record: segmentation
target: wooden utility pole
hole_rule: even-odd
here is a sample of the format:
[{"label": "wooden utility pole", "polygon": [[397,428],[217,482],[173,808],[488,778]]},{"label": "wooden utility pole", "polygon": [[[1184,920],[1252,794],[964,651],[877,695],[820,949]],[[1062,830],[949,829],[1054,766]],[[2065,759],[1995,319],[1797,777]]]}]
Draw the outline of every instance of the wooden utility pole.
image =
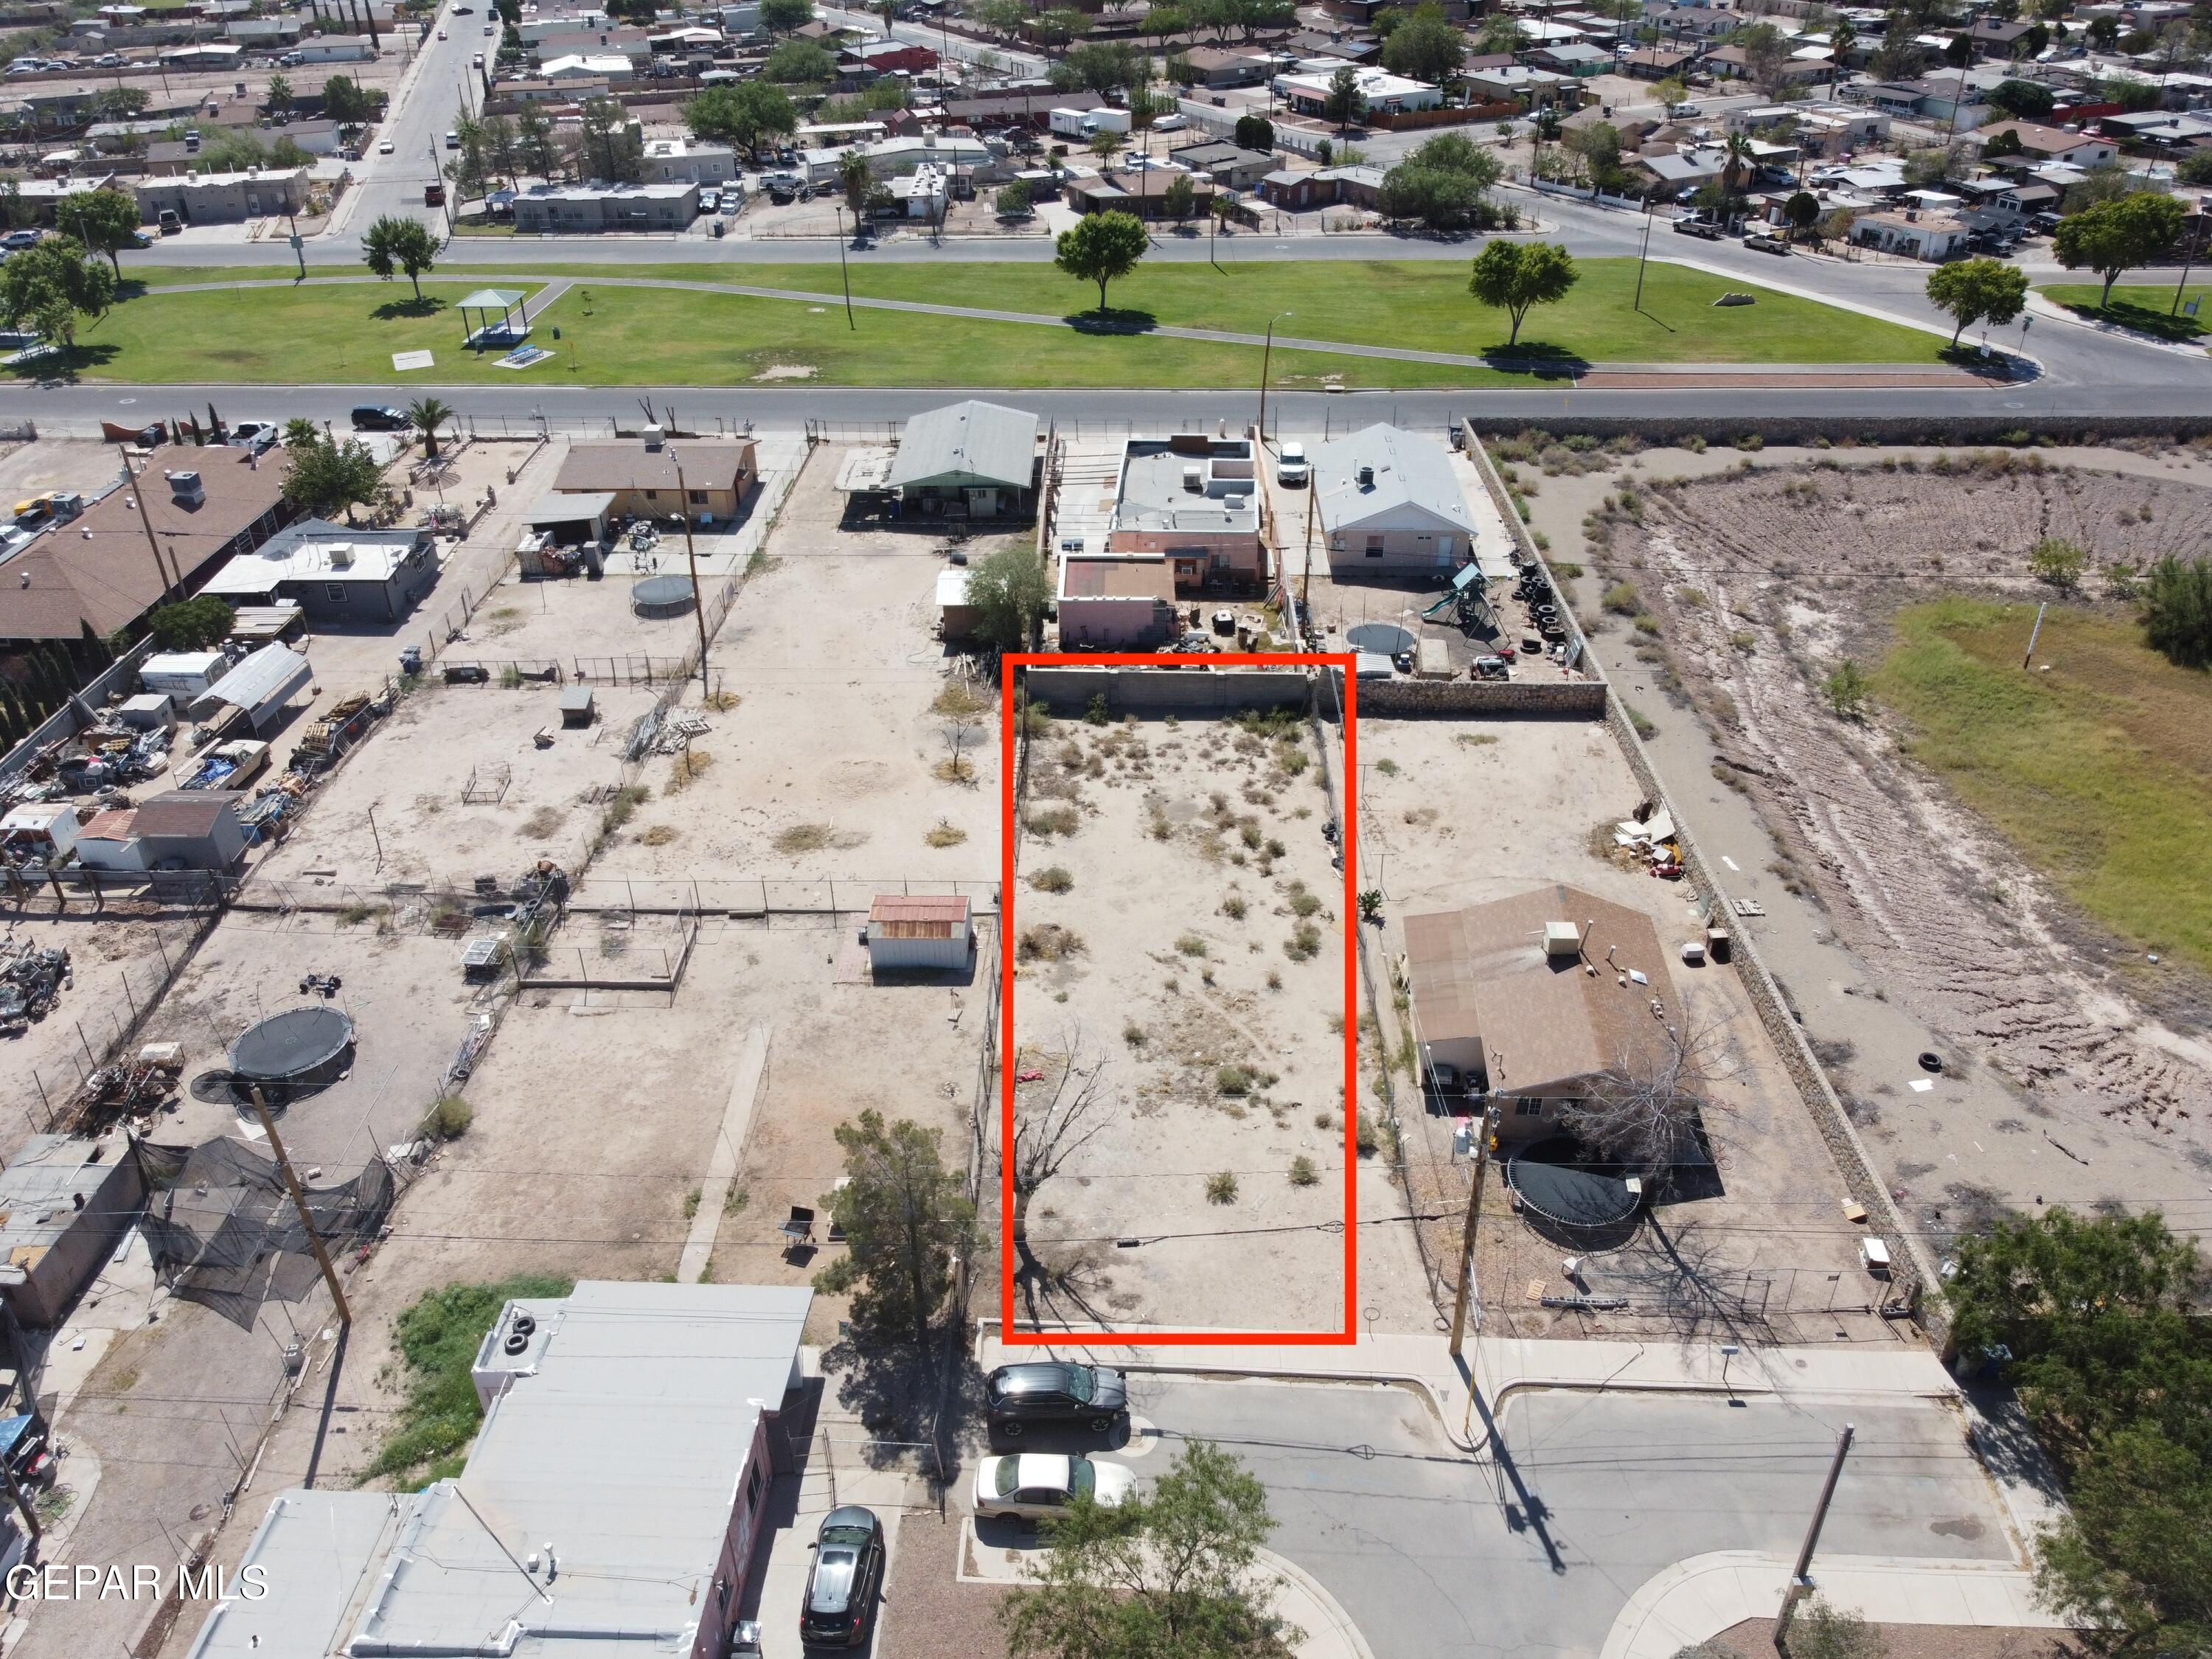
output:
[{"label": "wooden utility pole", "polygon": [[1789,1583],[1777,1620],[1773,1640],[1778,1652],[1787,1654],[1786,1640],[1797,1606],[1813,1588],[1808,1576],[1810,1563],[1855,1432],[1855,1425],[1845,1423],[1839,1433],[1835,1451]]},{"label": "wooden utility pole", "polygon": [[1299,602],[1300,611],[1310,627],[1310,596],[1314,532],[1318,489],[1317,478],[1310,463],[1307,479],[1309,509],[1305,529],[1304,564]]},{"label": "wooden utility pole", "polygon": [[287,1155],[260,1086],[257,1084],[249,1086],[250,1097],[266,1134],[281,1175],[293,1201],[343,1326],[350,1327],[350,1309],[325,1245],[316,1227],[310,1208]]},{"label": "wooden utility pole", "polygon": [[701,659],[699,666],[703,696],[708,684],[708,638],[704,620],[704,604],[696,567],[696,550],[688,495],[681,465],[672,451],[671,459],[675,465],[679,497],[679,510],[683,521],[699,638]]},{"label": "wooden utility pole", "polygon": [[143,475],[132,472],[127,456],[123,462],[125,484],[137,507],[149,545],[154,555],[165,597],[173,600],[179,597],[181,586],[180,578],[173,574],[170,565],[164,563],[161,547],[152,526],[144,500],[143,485]]},{"label": "wooden utility pole", "polygon": [[1497,1122],[1497,1108],[1486,1107],[1478,1132],[1479,1139],[1473,1192],[1466,1213],[1461,1250],[1460,1269],[1449,1346],[1450,1354],[1456,1358],[1462,1355],[1473,1285],[1474,1249],[1491,1144]]}]

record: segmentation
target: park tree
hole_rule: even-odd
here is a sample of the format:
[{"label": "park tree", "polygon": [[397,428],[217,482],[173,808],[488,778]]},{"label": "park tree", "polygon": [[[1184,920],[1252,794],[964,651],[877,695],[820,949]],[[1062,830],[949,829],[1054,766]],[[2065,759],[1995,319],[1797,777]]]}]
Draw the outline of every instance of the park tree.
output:
[{"label": "park tree", "polygon": [[2179,233],[2184,216],[2181,204],[2172,197],[2142,191],[2088,209],[2062,220],[2054,236],[2054,250],[2060,264],[2069,270],[2087,268],[2096,272],[2104,282],[2099,307],[2108,305],[2111,289],[2122,273],[2146,264],[2171,246]]},{"label": "park tree", "polygon": [[103,315],[114,301],[117,276],[73,235],[59,234],[42,239],[34,247],[13,254],[0,269],[0,314],[12,328],[31,325],[46,343],[73,350],[79,319]]},{"label": "park tree", "polygon": [[298,511],[325,518],[343,508],[349,524],[354,523],[353,507],[374,500],[382,488],[382,469],[368,447],[357,439],[336,440],[326,434],[311,434],[306,442],[288,442],[283,498]]},{"label": "park tree", "polygon": [[821,1199],[848,1243],[848,1254],[814,1276],[815,1289],[826,1294],[852,1293],[853,1323],[874,1339],[927,1346],[933,1320],[953,1286],[955,1259],[969,1257],[981,1244],[973,1205],[964,1195],[959,1176],[940,1158],[940,1132],[903,1119],[887,1125],[881,1113],[872,1107],[834,1132],[844,1155],[845,1182]]},{"label": "park tree", "polygon": [[1027,649],[1051,598],[1047,574],[1033,547],[1013,543],[986,556],[971,567],[966,599],[975,616],[976,636],[1002,651]]},{"label": "park tree", "polygon": [[1573,258],[1564,246],[1547,243],[1492,242],[1474,262],[1468,291],[1481,304],[1506,311],[1510,320],[1509,347],[1516,345],[1519,331],[1528,311],[1536,305],[1556,303],[1564,299],[1579,278]]},{"label": "park tree", "polygon": [[1360,122],[1365,112],[1365,98],[1356,70],[1348,65],[1335,71],[1323,102],[1324,115],[1340,132]]},{"label": "park tree", "polygon": [[2152,567],[2145,580],[2143,620],[2146,643],[2179,666],[2200,669],[2212,666],[2212,560],[2201,556],[2187,562],[2169,554]]},{"label": "park tree", "polygon": [[1382,64],[1390,72],[1442,87],[1458,77],[1467,54],[1467,38],[1459,27],[1448,21],[1437,0],[1424,0],[1390,35],[1383,48]]},{"label": "park tree", "polygon": [[2019,315],[2025,305],[2028,289],[2027,275],[2018,267],[1996,258],[1976,258],[1939,266],[1927,278],[1926,296],[1938,309],[1955,318],[1951,345],[1954,350],[1965,327],[1978,323],[2008,324]]},{"label": "park tree", "polygon": [[456,418],[457,411],[449,404],[433,396],[425,396],[415,399],[408,405],[406,412],[412,425],[422,435],[424,459],[434,460],[439,457],[439,430]]},{"label": "park tree", "polygon": [[413,284],[415,300],[421,301],[420,276],[433,269],[437,252],[436,240],[422,222],[410,216],[381,216],[370,226],[362,240],[364,260],[371,272],[386,281],[404,272]]},{"label": "park tree", "polygon": [[811,0],[760,0],[759,17],[760,26],[774,34],[787,34],[812,21],[814,14]]},{"label": "park tree", "polygon": [[1272,1611],[1268,1586],[1255,1570],[1259,1551],[1275,1528],[1263,1486],[1235,1456],[1207,1440],[1187,1442],[1150,1492],[1133,1493],[1113,1508],[1102,1507],[1086,1495],[1078,1497],[1066,1515],[1045,1524],[1046,1556],[1032,1580],[1007,1595],[998,1609],[1011,1653],[1060,1659],[1268,1659],[1291,1652],[1305,1635]]},{"label": "park tree", "polygon": [[234,624],[235,614],[229,604],[212,595],[201,596],[155,608],[147,615],[148,629],[157,650],[165,653],[203,651],[228,640]]},{"label": "park tree", "polygon": [[1055,244],[1054,264],[1064,272],[1080,280],[1097,283],[1100,314],[1105,313],[1108,284],[1133,272],[1149,248],[1149,237],[1141,221],[1128,213],[1110,211],[1088,215],[1072,228],[1060,234]]},{"label": "park tree", "polygon": [[119,278],[118,249],[132,245],[143,220],[134,197],[124,191],[106,188],[76,191],[64,197],[57,207],[57,223],[76,233],[87,247],[108,257],[113,273]]}]

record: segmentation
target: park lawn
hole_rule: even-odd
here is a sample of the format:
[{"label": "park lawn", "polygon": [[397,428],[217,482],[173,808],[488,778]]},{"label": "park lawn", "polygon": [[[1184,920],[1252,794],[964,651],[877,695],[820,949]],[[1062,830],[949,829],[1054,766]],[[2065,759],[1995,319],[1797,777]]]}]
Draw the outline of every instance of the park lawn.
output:
[{"label": "park lawn", "polygon": [[2175,667],[2143,644],[2136,623],[2055,605],[2046,617],[2035,655],[2049,672],[2021,669],[2036,607],[1954,599],[1910,607],[1898,616],[1899,642],[1875,673],[1876,694],[1914,728],[1908,750],[1939,774],[2074,902],[2123,938],[2148,949],[2173,951],[2212,971],[2212,884],[2203,881],[2205,849],[2212,845],[2212,674]]},{"label": "park lawn", "polygon": [[2176,283],[2124,283],[2114,286],[2110,306],[2100,309],[2100,283],[2045,286],[2037,289],[2048,299],[2091,320],[2103,320],[2172,341],[2195,341],[2212,334],[2212,319],[2203,311],[2209,290],[2203,285],[2181,289],[2180,303],[2185,306],[2192,298],[2200,303],[2197,319],[2180,315],[2175,304]]},{"label": "park lawn", "polygon": [[[557,378],[570,384],[725,386],[775,381],[927,386],[1257,386],[1261,355],[1258,348],[1125,336],[1096,336],[1055,327],[860,310],[849,329],[841,305],[757,299],[709,291],[574,287],[534,316],[536,342],[558,352],[558,361],[520,372],[497,367],[497,354],[465,351],[452,304],[483,278],[448,272],[424,281],[425,306],[416,307],[407,283],[309,283],[170,294],[155,288],[120,304],[80,331],[79,375],[150,384],[210,380],[274,383],[406,384],[391,367],[392,353],[428,349],[437,361],[422,377],[437,383],[514,384]],[[1278,385],[1320,386],[1333,374],[1352,386],[1446,386],[1507,377],[1442,366],[1277,351],[1273,368]],[[500,281],[535,294],[539,285],[507,275]]]},{"label": "park lawn", "polygon": [[[1035,355],[1042,349],[1057,363],[1122,362],[1115,373],[1085,368],[1073,385],[1218,385],[1201,363],[1214,348],[1188,345],[1166,352],[1140,338],[1147,323],[1264,334],[1270,318],[1290,310],[1278,328],[1286,337],[1478,355],[1504,345],[1503,315],[1474,303],[1456,260],[1152,264],[1109,289],[1115,321],[1136,332],[1045,349],[1034,336],[988,346],[980,362],[972,331],[1019,325],[905,319],[915,385],[1055,385]],[[1522,342],[1547,356],[1594,362],[1935,362],[1944,343],[1939,336],[1662,263],[1647,268],[1641,313],[1635,307],[1635,261],[1592,260],[1567,301],[1532,313]],[[917,265],[859,265],[851,272],[854,294],[1058,318],[1084,316],[1097,292],[1042,264],[963,262]],[[834,264],[566,266],[550,261],[532,275],[573,276],[606,320],[633,307],[641,317],[726,327],[725,305],[786,305],[611,287],[614,278],[709,282],[832,295],[842,280]],[[194,301],[204,296],[163,295],[161,289],[212,281],[260,284],[227,297],[255,311],[258,329],[285,313],[270,308],[273,298],[310,312],[362,283],[288,284],[283,272],[264,270],[148,268],[145,292],[118,310]],[[1401,387],[1519,385],[1517,375],[1376,359],[1337,360],[1324,366],[1291,362],[1293,377],[1334,372],[1351,386]],[[441,270],[438,282],[519,281],[511,272],[465,268]],[[831,383],[893,384],[886,369],[853,381],[825,361],[818,378]],[[1757,304],[1719,309],[1711,302],[1729,289],[1756,293]],[[142,368],[138,379],[189,378],[214,372],[202,367],[176,376]],[[93,372],[131,379],[111,362]],[[614,380],[586,365],[584,377]],[[657,378],[641,366],[631,380]]]},{"label": "park lawn", "polygon": [[[200,380],[313,384],[392,381],[392,353],[428,349],[436,353],[441,379],[465,357],[460,322],[452,304],[479,284],[469,278],[426,278],[420,306],[407,282],[252,288],[170,295],[157,289],[125,301],[79,328],[77,374],[87,378],[155,383]],[[539,284],[515,284],[534,295]],[[490,379],[489,371],[461,378]]]},{"label": "park lawn", "polygon": [[[1634,259],[1579,260],[1582,278],[1565,302],[1531,312],[1519,343],[1591,362],[1650,362],[1923,363],[1939,362],[1943,337],[1659,261],[1647,266],[1639,313]],[[1271,318],[1290,310],[1277,331],[1297,337],[1476,355],[1506,346],[1509,325],[1504,313],[1478,305],[1467,292],[1468,264],[1457,260],[1401,260],[1149,264],[1108,289],[1111,310],[1165,325],[1263,334]],[[850,270],[854,295],[1054,316],[1074,316],[1096,307],[1097,290],[1043,263],[978,262],[882,264],[861,262]],[[816,292],[839,292],[842,273],[830,264],[574,267],[547,264],[539,275],[664,277]],[[1712,302],[1729,290],[1753,293],[1756,304],[1721,309]]]}]

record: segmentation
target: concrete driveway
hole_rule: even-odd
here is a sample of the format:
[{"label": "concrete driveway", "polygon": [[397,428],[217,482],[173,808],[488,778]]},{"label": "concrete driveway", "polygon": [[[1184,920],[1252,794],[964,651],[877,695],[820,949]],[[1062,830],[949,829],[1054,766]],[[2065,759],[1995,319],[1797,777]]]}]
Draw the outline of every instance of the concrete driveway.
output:
[{"label": "concrete driveway", "polygon": [[2011,1555],[1997,1499],[1949,1411],[1938,1406],[1865,1408],[1763,1401],[1737,1406],[1714,1396],[1528,1392],[1509,1399],[1498,1424],[1504,1453],[1494,1462],[1459,1454],[1413,1394],[1389,1386],[1304,1385],[1140,1376],[1131,1378],[1133,1407],[1156,1425],[1165,1443],[1136,1466],[1156,1478],[1181,1437],[1209,1437],[1237,1454],[1267,1486],[1279,1528],[1270,1546],[1314,1576],[1344,1607],[1380,1659],[1468,1652],[1596,1654],[1628,1598],[1651,1577],[1684,1559],[1723,1549],[1795,1554],[1844,1421],[1858,1431],[1820,1547],[1836,1555],[2007,1560]]}]

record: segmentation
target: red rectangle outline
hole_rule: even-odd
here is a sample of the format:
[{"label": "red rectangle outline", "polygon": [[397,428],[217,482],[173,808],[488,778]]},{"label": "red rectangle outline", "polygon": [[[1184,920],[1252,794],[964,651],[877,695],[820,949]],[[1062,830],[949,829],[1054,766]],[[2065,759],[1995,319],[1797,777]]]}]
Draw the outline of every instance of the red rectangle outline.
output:
[{"label": "red rectangle outline", "polygon": [[[1104,1346],[1301,1345],[1339,1346],[1356,1343],[1358,1106],[1357,1033],[1357,660],[1354,653],[1030,653],[1001,656],[1001,872],[1000,918],[1001,1149],[1000,1302],[1000,1339],[1003,1346]],[[1344,801],[1339,831],[1344,855],[1344,1324],[1341,1330],[1225,1333],[1202,1331],[1059,1333],[1017,1329],[1014,1316],[1014,1259],[1012,1245],[1015,1069],[1013,1012],[1014,958],[1012,928],[1014,878],[1014,670],[1028,666],[1161,667],[1169,665],[1195,667],[1334,667],[1341,670],[1344,691]]]}]

